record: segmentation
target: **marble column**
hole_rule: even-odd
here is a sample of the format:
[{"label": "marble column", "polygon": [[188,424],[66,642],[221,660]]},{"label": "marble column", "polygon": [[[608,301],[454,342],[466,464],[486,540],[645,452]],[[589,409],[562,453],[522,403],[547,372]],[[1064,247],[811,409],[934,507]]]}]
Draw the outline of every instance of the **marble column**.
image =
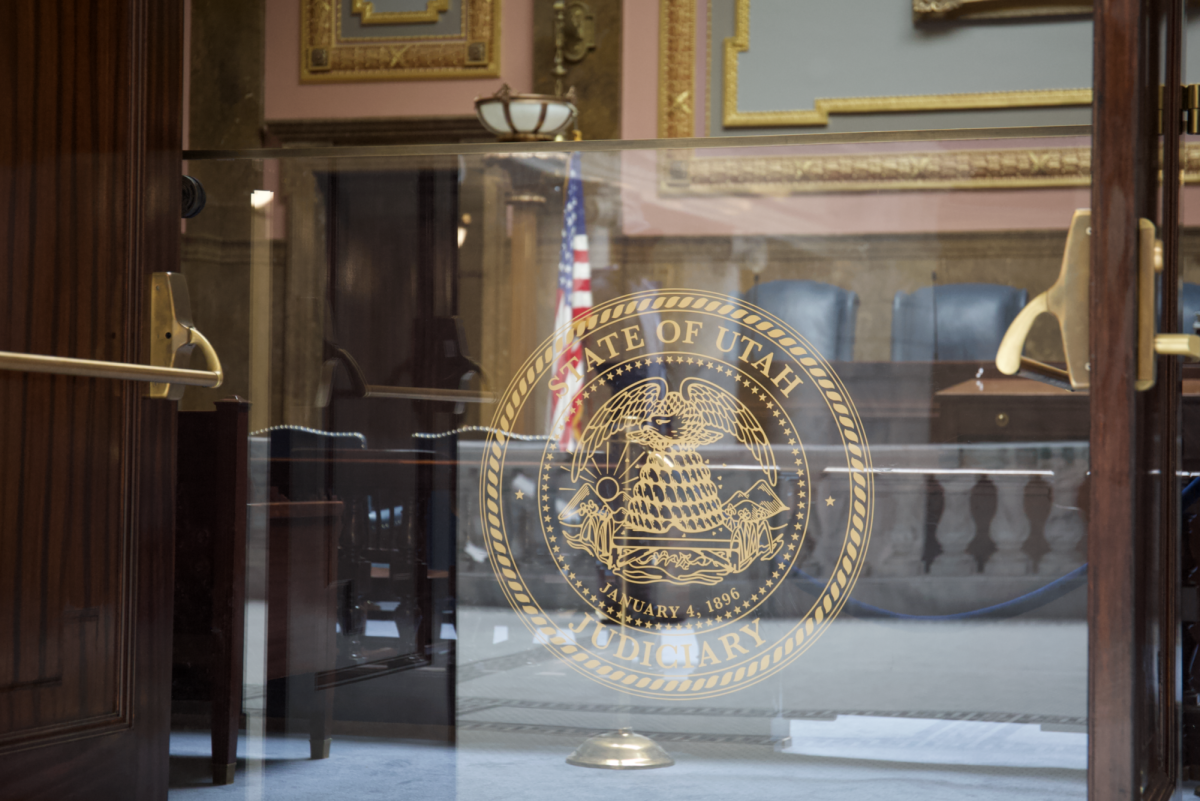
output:
[{"label": "marble column", "polygon": [[922,474],[889,474],[877,482],[877,498],[886,499],[886,514],[877,517],[878,530],[882,529],[882,536],[872,544],[871,551],[875,552],[871,561],[873,575],[887,577],[909,577],[924,574],[922,555],[925,537],[927,495],[926,488],[926,476]]},{"label": "marble column", "polygon": [[[249,354],[250,322],[251,191],[264,189],[262,160],[190,161],[187,173],[201,181],[208,199],[204,210],[186,223],[180,268],[188,277],[193,318],[220,355],[226,379],[218,389],[191,388],[180,402],[180,410],[210,410],[214,401],[234,395],[249,398],[260,410],[271,400],[251,394]],[[194,149],[251,149],[263,147],[265,41],[265,0],[194,0],[191,11],[191,31],[188,147]]]},{"label": "marble column", "polygon": [[1075,454],[1070,454],[1057,461],[1053,483],[1053,500],[1050,514],[1044,526],[1044,536],[1050,549],[1039,561],[1037,572],[1042,575],[1063,575],[1081,566],[1084,560],[1078,547],[1086,532],[1086,526],[1079,504],[1078,495],[1087,471],[1087,459],[1072,458]]},{"label": "marble column", "polygon": [[947,576],[964,576],[977,574],[976,558],[965,552],[976,535],[976,525],[970,509],[971,492],[978,480],[978,475],[974,473],[944,473],[937,476],[943,490],[945,502],[942,514],[937,526],[935,536],[942,549],[942,553],[938,555],[930,566],[929,574]]},{"label": "marble column", "polygon": [[997,509],[989,530],[989,535],[996,548],[985,564],[984,571],[987,575],[1006,576],[1017,576],[1028,575],[1032,569],[1031,559],[1023,550],[1030,533],[1030,523],[1024,507],[1026,488],[1031,477],[1029,474],[995,475],[992,479],[997,491]]},{"label": "marble column", "polygon": [[810,508],[817,520],[816,532],[810,524],[808,536],[814,545],[800,566],[802,570],[812,576],[825,576],[837,559],[844,537],[845,516],[846,510],[835,505],[830,507],[820,500],[832,494],[831,490],[835,487],[845,487],[846,474],[829,474],[816,477],[810,486]]}]

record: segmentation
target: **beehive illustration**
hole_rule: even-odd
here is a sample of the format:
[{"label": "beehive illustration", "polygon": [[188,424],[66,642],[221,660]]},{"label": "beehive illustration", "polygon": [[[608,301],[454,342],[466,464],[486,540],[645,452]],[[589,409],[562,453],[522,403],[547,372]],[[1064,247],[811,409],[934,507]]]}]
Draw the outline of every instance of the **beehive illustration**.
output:
[{"label": "beehive illustration", "polygon": [[[559,519],[582,519],[580,540],[569,537],[572,544],[594,554],[616,573],[636,582],[664,581],[713,584],[728,573],[743,569],[770,546],[769,518],[786,508],[770,489],[776,482],[774,458],[762,427],[744,404],[716,384],[694,377],[683,380],[678,391],[671,391],[665,379],[654,377],[637,382],[611,397],[594,415],[572,460],[571,479],[586,481]],[[738,493],[736,508],[723,500],[700,449],[729,435],[748,449],[767,477],[756,485],[760,500],[748,501],[745,493]],[[597,451],[605,450],[615,439],[624,453],[629,442],[643,450],[632,487],[619,493],[599,491],[586,480],[587,465]],[[713,532],[707,542],[695,536]]]}]

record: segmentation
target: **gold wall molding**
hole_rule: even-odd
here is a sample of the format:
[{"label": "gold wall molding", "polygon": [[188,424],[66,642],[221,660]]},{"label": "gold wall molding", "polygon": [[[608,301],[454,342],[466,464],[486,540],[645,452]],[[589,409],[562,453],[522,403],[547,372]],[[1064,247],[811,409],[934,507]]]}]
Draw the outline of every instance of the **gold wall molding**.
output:
[{"label": "gold wall molding", "polygon": [[[665,151],[660,162],[659,191],[664,196],[723,196],[734,195],[771,196],[818,193],[945,190],[1017,189],[1089,186],[1091,178],[1091,150],[1089,146],[1024,149],[992,149],[873,154],[798,156],[749,156],[697,158],[689,152]],[[1200,184],[1200,143],[1186,146],[1183,159],[1184,182]]]},{"label": "gold wall molding", "polygon": [[1007,19],[1052,16],[1090,15],[1093,10],[1093,3],[1086,0],[912,0],[914,22],[937,20],[972,19]]},{"label": "gold wall molding", "polygon": [[352,0],[351,12],[359,16],[363,25],[417,24],[422,23],[436,23],[439,18],[439,14],[449,12],[449,0],[427,0],[426,7],[423,11],[377,12],[374,8],[374,4],[366,0]]},{"label": "gold wall molding", "polygon": [[713,75],[712,41],[713,19],[713,0],[704,0],[706,18],[705,29],[704,54],[704,67],[705,71],[704,86],[704,114],[702,135],[706,137],[711,136],[712,106],[711,101],[712,97]]},{"label": "gold wall molding", "polygon": [[[1050,106],[1091,105],[1091,89],[1024,90],[993,92],[842,98],[816,98],[813,109],[786,111],[742,112],[738,110],[738,56],[750,49],[750,0],[736,0],[735,36],[726,38],[724,45],[723,76],[723,125],[727,128],[752,127],[802,127],[826,125],[830,113],[864,113],[965,110]],[[952,2],[956,0],[936,0],[936,2]]]},{"label": "gold wall molding", "polygon": [[663,138],[694,137],[696,100],[695,93],[696,35],[695,0],[660,0],[659,83],[658,114],[658,137]]},{"label": "gold wall molding", "polygon": [[[344,3],[352,2],[351,11],[373,17],[369,24],[383,24],[381,15],[365,0],[301,0],[301,79],[303,83],[413,80],[489,78],[499,76],[500,22],[501,0],[462,0],[462,30],[456,34],[387,36],[366,38],[346,38],[341,35],[341,13]],[[429,0],[425,12],[385,12],[388,16],[395,14],[434,14],[433,22],[441,11],[448,10],[448,0]]]}]

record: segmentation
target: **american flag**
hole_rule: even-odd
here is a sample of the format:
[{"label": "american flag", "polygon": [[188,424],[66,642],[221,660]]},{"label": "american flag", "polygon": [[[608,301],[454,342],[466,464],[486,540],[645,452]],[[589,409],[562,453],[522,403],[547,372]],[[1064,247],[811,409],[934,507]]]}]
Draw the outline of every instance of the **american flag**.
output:
[{"label": "american flag", "polygon": [[[555,331],[560,330],[574,320],[587,315],[592,306],[591,279],[580,167],[581,154],[573,153],[570,158],[563,218],[562,240],[559,263]],[[553,398],[551,420],[553,425],[562,424],[562,430],[556,429],[560,450],[571,451],[578,440],[580,421],[579,406],[573,405],[580,388],[585,367],[582,363],[582,342],[578,338],[556,356],[555,374],[566,380],[566,389]]]}]

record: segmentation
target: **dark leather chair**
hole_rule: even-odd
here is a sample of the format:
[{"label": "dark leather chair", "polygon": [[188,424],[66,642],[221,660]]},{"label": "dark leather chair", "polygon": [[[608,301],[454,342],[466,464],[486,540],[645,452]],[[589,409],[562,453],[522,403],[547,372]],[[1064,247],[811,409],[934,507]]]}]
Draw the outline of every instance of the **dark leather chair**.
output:
[{"label": "dark leather chair", "polygon": [[995,359],[999,345],[1009,325],[1028,301],[1028,291],[1001,285],[964,283],[921,288],[911,293],[898,292],[894,297],[892,329],[892,361],[985,361]]},{"label": "dark leather chair", "polygon": [[1182,315],[1180,319],[1180,332],[1187,334],[1196,332],[1197,315],[1200,311],[1200,284],[1193,284],[1185,283],[1182,287],[1181,299],[1182,307]]},{"label": "dark leather chair", "polygon": [[757,285],[743,295],[745,300],[779,318],[791,326],[802,336],[826,359],[832,361],[853,361],[857,312],[860,300],[855,292],[824,283],[806,280],[778,280]]}]

